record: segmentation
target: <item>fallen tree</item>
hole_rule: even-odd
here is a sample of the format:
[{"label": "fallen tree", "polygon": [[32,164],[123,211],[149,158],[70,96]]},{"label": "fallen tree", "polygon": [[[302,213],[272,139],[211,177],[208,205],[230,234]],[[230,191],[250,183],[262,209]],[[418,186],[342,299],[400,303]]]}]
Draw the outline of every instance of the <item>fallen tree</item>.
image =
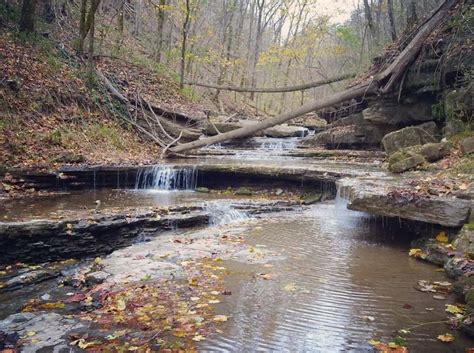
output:
[{"label": "fallen tree", "polygon": [[278,93],[300,91],[318,87],[329,84],[345,80],[351,78],[355,77],[355,74],[345,74],[339,76],[327,79],[294,86],[285,87],[265,88],[239,87],[235,86],[217,85],[207,84],[196,82],[185,82],[186,85],[190,85],[221,90],[225,90],[238,92],[249,93]]},{"label": "fallen tree", "polygon": [[446,0],[441,4],[425,22],[421,24],[417,30],[416,34],[404,49],[395,58],[387,67],[379,70],[377,74],[365,80],[357,85],[327,97],[308,103],[293,111],[250,125],[229,132],[179,145],[169,149],[171,152],[178,153],[197,148],[225,141],[230,139],[241,138],[253,135],[257,132],[285,122],[305,114],[338,104],[351,99],[358,98],[365,98],[366,96],[385,93],[391,90],[402,76],[409,66],[416,58],[424,43],[432,32],[444,22],[455,5],[463,0]]}]

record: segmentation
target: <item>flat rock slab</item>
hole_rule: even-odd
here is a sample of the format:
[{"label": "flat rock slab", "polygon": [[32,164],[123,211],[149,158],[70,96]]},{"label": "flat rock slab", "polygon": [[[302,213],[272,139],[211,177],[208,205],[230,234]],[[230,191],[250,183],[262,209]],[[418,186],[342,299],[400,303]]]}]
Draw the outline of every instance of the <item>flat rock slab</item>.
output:
[{"label": "flat rock slab", "polygon": [[[342,179],[337,182],[338,191],[340,196],[348,200],[348,208],[352,210],[361,211],[381,216],[398,217],[405,219],[435,224],[450,227],[459,227],[463,225],[470,215],[471,202],[454,197],[440,197],[431,195],[427,196],[418,194],[414,188],[407,184],[407,179],[400,177],[388,177],[382,178],[360,177],[358,178],[346,178]],[[397,190],[403,190],[403,193],[397,193]]]}]

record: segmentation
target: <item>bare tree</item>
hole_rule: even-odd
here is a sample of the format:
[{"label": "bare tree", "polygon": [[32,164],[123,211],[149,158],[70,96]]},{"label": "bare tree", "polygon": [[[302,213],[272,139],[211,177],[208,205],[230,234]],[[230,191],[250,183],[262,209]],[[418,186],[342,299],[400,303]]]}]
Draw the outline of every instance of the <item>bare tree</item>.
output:
[{"label": "bare tree", "polygon": [[21,13],[19,24],[19,30],[22,32],[34,32],[35,28],[35,20],[36,16],[35,14],[36,10],[37,0],[23,0],[22,4]]}]

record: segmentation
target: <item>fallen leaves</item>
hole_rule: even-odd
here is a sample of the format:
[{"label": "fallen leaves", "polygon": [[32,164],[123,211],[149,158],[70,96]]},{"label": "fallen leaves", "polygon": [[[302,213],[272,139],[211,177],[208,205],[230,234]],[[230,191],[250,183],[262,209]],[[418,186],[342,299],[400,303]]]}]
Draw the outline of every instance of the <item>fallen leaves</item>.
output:
[{"label": "fallen leaves", "polygon": [[215,322],[224,322],[228,321],[228,317],[224,315],[215,315],[212,320]]},{"label": "fallen leaves", "polygon": [[435,238],[437,242],[444,243],[448,243],[449,241],[448,237],[444,231],[442,231],[438,233]]},{"label": "fallen leaves", "polygon": [[426,259],[427,255],[427,254],[422,251],[423,250],[418,248],[414,248],[409,250],[409,256],[412,257],[419,259]]},{"label": "fallen leaves", "polygon": [[454,337],[453,335],[449,333],[445,333],[445,334],[438,335],[436,338],[440,341],[444,343],[449,343],[454,341]]}]

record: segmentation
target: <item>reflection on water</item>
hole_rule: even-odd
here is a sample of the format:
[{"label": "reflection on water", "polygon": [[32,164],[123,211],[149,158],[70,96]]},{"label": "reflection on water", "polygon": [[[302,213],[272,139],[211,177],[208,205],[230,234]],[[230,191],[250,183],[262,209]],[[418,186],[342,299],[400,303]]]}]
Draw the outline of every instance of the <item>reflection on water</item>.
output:
[{"label": "reflection on water", "polygon": [[99,210],[113,208],[168,206],[193,203],[201,204],[203,201],[220,199],[224,198],[240,198],[234,196],[205,193],[200,193],[189,191],[144,190],[113,190],[106,189],[102,190],[92,190],[74,191],[66,193],[54,194],[43,197],[19,199],[15,199],[6,201],[0,205],[0,221],[7,221],[36,218],[45,218],[53,215],[56,213],[69,212],[73,213],[82,210],[97,208],[96,200],[100,200]]},{"label": "reflection on water", "polygon": [[[444,274],[435,271],[435,267],[417,261],[408,257],[406,242],[400,241],[399,230],[382,229],[372,220],[350,221],[339,213],[333,204],[319,204],[303,214],[260,222],[245,231],[246,239],[256,246],[265,246],[284,255],[286,260],[272,262],[273,268],[232,262],[227,264],[230,274],[226,281],[226,288],[232,292],[218,310],[231,317],[224,327],[224,333],[210,338],[201,344],[201,350],[260,351],[264,350],[287,351],[344,352],[351,351],[373,351],[367,342],[375,336],[387,341],[399,330],[423,322],[446,320],[445,301],[435,300],[431,295],[414,290],[414,285],[419,279],[434,280],[445,280]],[[436,341],[436,335],[450,331],[444,323],[420,327],[407,336],[410,349],[414,352],[459,352],[472,343],[460,336],[449,346]],[[269,280],[263,280],[254,274],[259,272],[270,273],[273,277]],[[426,307],[435,308],[431,313]]]}]

